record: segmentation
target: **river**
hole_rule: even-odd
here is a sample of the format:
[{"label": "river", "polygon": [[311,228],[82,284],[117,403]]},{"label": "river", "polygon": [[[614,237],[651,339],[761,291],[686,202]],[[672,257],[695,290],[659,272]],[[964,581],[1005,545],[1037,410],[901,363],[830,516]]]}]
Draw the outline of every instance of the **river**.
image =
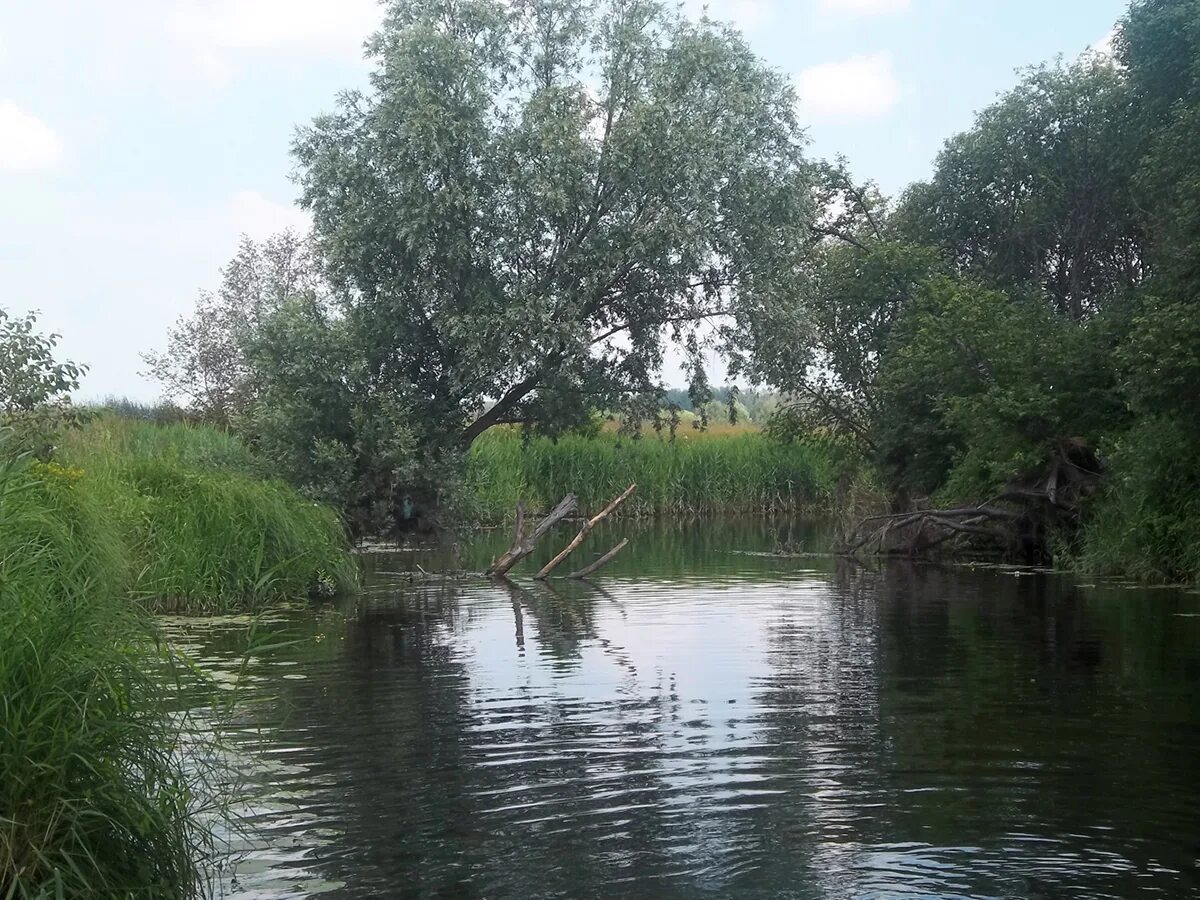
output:
[{"label": "river", "polygon": [[[172,621],[168,628],[222,683],[238,682],[239,706],[224,734],[238,774],[241,832],[229,845],[217,885],[222,896],[242,898],[575,898],[1124,897],[1192,895],[1200,885],[1200,595],[1078,580],[1061,574],[896,563],[866,569],[804,552],[822,545],[820,531],[800,524],[683,523],[600,528],[579,556],[586,560],[628,534],[632,545],[593,583],[430,579],[424,573],[456,566],[478,570],[507,542],[504,533],[485,534],[451,549],[370,553],[365,593],[341,604],[287,609],[248,627],[243,620]],[[546,542],[543,560],[565,540],[566,532]],[[767,555],[780,546],[802,552],[786,557]]]}]

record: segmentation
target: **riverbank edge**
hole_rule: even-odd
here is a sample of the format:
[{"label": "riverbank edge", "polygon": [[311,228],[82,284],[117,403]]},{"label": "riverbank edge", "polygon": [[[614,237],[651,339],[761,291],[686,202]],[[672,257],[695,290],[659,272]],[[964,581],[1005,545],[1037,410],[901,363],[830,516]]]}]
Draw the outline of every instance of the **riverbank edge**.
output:
[{"label": "riverbank edge", "polygon": [[200,679],[191,663],[166,644],[151,614],[165,611],[198,615],[258,611],[278,602],[357,590],[358,564],[336,511],[314,503],[280,481],[260,477],[247,447],[228,435],[206,426],[146,424],[101,417],[66,431],[49,459],[0,452],[0,686],[5,703],[0,729],[0,897],[78,896],[203,897],[200,866],[211,850],[211,832],[205,825],[221,801],[203,775],[184,767],[184,759],[203,752],[172,704],[182,684]]}]

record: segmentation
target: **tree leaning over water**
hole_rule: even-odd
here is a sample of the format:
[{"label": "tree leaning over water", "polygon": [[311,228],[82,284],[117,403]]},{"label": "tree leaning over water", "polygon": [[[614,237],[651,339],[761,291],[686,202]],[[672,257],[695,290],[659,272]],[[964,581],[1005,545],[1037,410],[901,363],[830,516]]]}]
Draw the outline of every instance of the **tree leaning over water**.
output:
[{"label": "tree leaning over water", "polygon": [[720,320],[715,339],[729,350],[800,269],[810,198],[793,92],[785,77],[760,63],[737,33],[709,22],[691,23],[664,5],[644,0],[520,0],[396,0],[368,49],[376,64],[370,93],[345,93],[336,110],[301,131],[295,145],[302,195],[369,380],[407,401],[424,446],[464,447],[493,425],[518,422],[550,430],[582,421],[592,409],[620,407],[652,413],[660,406],[659,373],[668,339],[687,347],[701,383],[699,323]]}]

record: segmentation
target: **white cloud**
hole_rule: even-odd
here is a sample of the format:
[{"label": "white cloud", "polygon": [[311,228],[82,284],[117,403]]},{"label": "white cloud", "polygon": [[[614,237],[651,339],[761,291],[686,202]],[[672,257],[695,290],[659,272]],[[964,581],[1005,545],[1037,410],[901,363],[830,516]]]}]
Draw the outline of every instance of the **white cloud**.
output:
[{"label": "white cloud", "polygon": [[821,12],[866,16],[885,14],[907,11],[911,6],[911,0],[819,0],[819,8]]},{"label": "white cloud", "polygon": [[1095,53],[1108,58],[1115,58],[1115,43],[1119,28],[1115,26],[1103,37],[1089,46],[1088,51]]},{"label": "white cloud", "polygon": [[748,33],[762,26],[770,16],[769,0],[687,0],[685,7],[692,18],[698,18],[707,11],[709,17],[717,21],[730,23],[740,31]]},{"label": "white cloud", "polygon": [[63,155],[63,146],[57,134],[47,125],[37,117],[24,111],[12,100],[0,100],[0,171],[34,171],[50,168],[60,161]]},{"label": "white cloud", "polygon": [[885,114],[895,106],[900,97],[900,85],[894,71],[891,55],[886,52],[872,55],[858,55],[842,61],[814,66],[801,71],[797,78],[797,91],[800,101],[799,112],[802,118],[812,117],[841,120],[858,120],[875,118]]}]

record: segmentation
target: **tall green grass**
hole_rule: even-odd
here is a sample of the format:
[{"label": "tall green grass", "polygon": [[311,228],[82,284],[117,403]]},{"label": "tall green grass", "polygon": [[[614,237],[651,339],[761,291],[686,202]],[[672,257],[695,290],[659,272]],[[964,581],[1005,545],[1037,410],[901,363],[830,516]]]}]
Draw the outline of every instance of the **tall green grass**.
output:
[{"label": "tall green grass", "polygon": [[545,509],[572,491],[579,496],[582,509],[596,511],[634,482],[639,490],[621,510],[627,516],[695,515],[791,512],[814,510],[830,496],[836,479],[836,467],[829,449],[816,442],[782,442],[756,432],[708,436],[683,434],[674,442],[649,436],[634,440],[604,433],[595,437],[567,436],[554,441],[543,437],[524,442],[517,432],[496,430],[477,441],[469,457],[466,484],[469,503],[477,520],[494,523],[510,517],[519,499]]},{"label": "tall green grass", "polygon": [[254,474],[257,464],[246,447],[234,438],[206,426],[157,425],[103,417],[64,436],[57,463],[42,467],[43,478],[59,481],[104,507],[108,527],[122,550],[126,592],[156,609],[206,613],[253,609],[271,601],[351,590],[357,577],[342,526],[334,510],[312,502],[281,481],[261,478]]},{"label": "tall green grass", "polygon": [[240,442],[211,428],[131,421],[104,414],[64,434],[52,461],[30,461],[0,442],[0,898],[189,898],[203,893],[196,866],[211,840],[197,820],[203,784],[190,778],[181,762],[183,730],[170,708],[178,683],[168,676],[189,670],[160,645],[148,610],[166,608],[196,613],[251,609],[270,601],[354,587],[356,572],[337,513],[311,502],[281,482],[258,476],[258,463]]},{"label": "tall green grass", "polygon": [[193,816],[196,796],[180,764],[178,730],[166,707],[162,682],[152,674],[162,666],[145,613],[124,595],[128,562],[98,497],[26,460],[0,459],[0,898],[185,898],[200,893],[195,862],[207,839]]}]

